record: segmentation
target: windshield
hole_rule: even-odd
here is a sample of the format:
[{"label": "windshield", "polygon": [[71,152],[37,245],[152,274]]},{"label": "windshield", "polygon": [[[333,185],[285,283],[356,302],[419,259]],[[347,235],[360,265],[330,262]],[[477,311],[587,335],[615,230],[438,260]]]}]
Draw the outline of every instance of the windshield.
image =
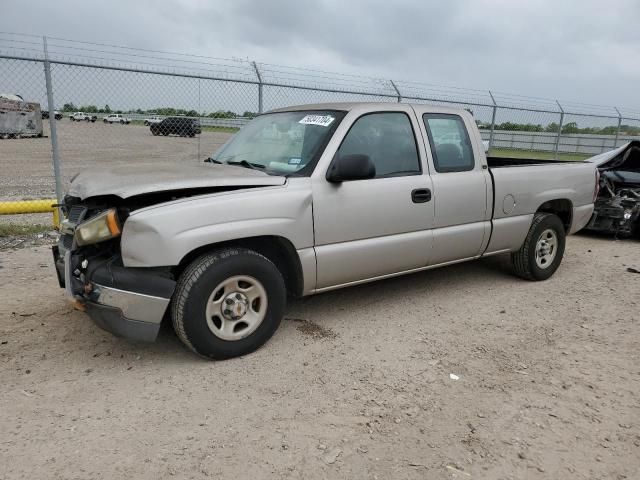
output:
[{"label": "windshield", "polygon": [[214,154],[212,160],[217,163],[225,163],[259,169],[272,174],[289,174],[310,175],[321,153],[346,112],[313,110],[309,111],[281,112],[262,115],[252,120]]}]

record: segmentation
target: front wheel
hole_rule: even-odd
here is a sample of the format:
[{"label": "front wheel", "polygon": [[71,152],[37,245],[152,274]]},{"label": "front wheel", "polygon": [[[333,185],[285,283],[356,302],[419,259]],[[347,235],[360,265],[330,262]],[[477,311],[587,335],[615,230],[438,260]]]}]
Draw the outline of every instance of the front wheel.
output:
[{"label": "front wheel", "polygon": [[254,251],[242,248],[227,248],[199,257],[188,266],[179,279],[172,303],[171,315],[174,328],[178,336],[185,345],[199,355],[213,359],[225,359],[247,354],[256,350],[271,338],[281,322],[286,303],[286,289],[282,274],[270,260]]},{"label": "front wheel", "polygon": [[560,265],[564,253],[566,236],[564,225],[557,215],[546,213],[536,213],[522,248],[510,256],[515,272],[519,276],[528,280],[540,281],[550,278]]}]

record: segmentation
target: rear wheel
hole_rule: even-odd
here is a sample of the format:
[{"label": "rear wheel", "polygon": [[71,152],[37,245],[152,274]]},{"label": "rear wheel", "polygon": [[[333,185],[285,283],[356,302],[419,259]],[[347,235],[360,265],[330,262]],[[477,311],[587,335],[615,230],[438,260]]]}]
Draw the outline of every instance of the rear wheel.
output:
[{"label": "rear wheel", "polygon": [[86,119],[85,117],[85,121],[88,122],[91,120],[87,117]]},{"label": "rear wheel", "polygon": [[560,265],[564,253],[566,236],[564,226],[560,218],[553,214],[545,213],[536,213],[522,248],[511,255],[512,264],[517,275],[525,279],[538,281],[550,278]]},{"label": "rear wheel", "polygon": [[179,279],[172,304],[171,315],[175,331],[184,344],[197,354],[214,359],[226,359],[250,353],[262,346],[274,333],[281,322],[286,302],[286,290],[283,278],[276,266],[267,258],[251,250],[240,248],[226,248],[200,257],[190,264]]}]

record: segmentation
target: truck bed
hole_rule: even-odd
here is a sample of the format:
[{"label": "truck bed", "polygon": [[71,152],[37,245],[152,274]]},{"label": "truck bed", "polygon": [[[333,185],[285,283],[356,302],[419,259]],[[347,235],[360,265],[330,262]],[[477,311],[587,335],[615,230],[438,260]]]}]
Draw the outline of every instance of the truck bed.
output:
[{"label": "truck bed", "polygon": [[553,163],[580,163],[575,161],[549,160],[506,157],[487,157],[487,163],[490,168],[513,167],[522,166],[541,165]]}]

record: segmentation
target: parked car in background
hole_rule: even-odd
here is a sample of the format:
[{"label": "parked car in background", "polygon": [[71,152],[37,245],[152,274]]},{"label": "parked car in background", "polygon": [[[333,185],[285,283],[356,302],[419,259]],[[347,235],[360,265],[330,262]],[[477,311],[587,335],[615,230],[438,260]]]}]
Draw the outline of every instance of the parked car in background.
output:
[{"label": "parked car in background", "polygon": [[97,116],[84,113],[85,112],[74,112],[74,113],[69,116],[71,117],[69,117],[71,121],[79,121],[94,122],[97,120]]},{"label": "parked car in background", "polygon": [[[62,112],[61,114],[58,110],[54,111],[54,118],[57,120],[61,120],[63,117]],[[45,110],[44,109],[41,113],[42,115],[42,119],[49,119],[49,111]]]},{"label": "parked car in background", "polygon": [[[97,165],[75,177],[64,200],[60,241],[53,251],[59,283],[99,326],[118,335],[140,340],[155,340],[163,318],[170,318],[177,334],[187,347],[202,356],[221,359],[250,353],[267,341],[277,329],[285,312],[287,296],[303,296],[497,254],[510,254],[514,272],[525,280],[542,281],[552,276],[562,262],[566,236],[583,228],[591,218],[598,189],[598,175],[594,163],[487,157],[473,116],[463,109],[396,103],[340,103],[289,107],[254,118],[202,165],[178,164]],[[178,118],[151,125],[152,132],[178,132],[196,125],[190,118]],[[383,302],[405,306],[411,299],[389,294]]]},{"label": "parked car in background", "polygon": [[147,118],[144,120],[144,124],[145,126],[149,126],[153,124],[156,124],[162,122],[163,118],[164,117],[157,116],[154,116]]},{"label": "parked car in background", "polygon": [[103,118],[103,123],[108,123],[112,124],[114,123],[125,124],[129,124],[131,121],[131,119],[120,114],[111,114],[106,117]]},{"label": "parked car in background", "polygon": [[198,119],[186,117],[169,117],[163,119],[161,122],[150,125],[150,130],[153,135],[175,135],[193,137],[197,134],[201,134],[201,127]]}]

